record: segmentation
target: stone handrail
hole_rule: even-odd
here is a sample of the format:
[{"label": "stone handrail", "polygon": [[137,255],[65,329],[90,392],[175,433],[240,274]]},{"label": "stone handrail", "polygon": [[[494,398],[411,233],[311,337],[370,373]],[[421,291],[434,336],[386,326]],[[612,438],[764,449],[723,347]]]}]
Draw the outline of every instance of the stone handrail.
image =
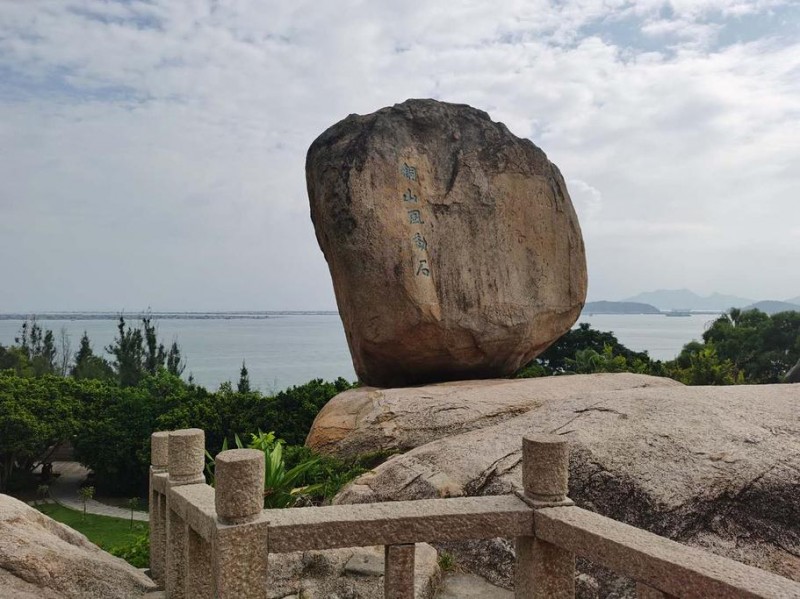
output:
[{"label": "stone handrail", "polygon": [[582,556],[636,581],[639,599],[684,598],[800,598],[800,583],[679,543],[578,508],[567,498],[569,446],[563,437],[540,435],[523,438],[523,492],[515,495],[423,500],[274,510],[263,510],[264,454],[259,450],[237,449],[218,453],[215,466],[216,489],[204,483],[204,432],[198,428],[154,433],[151,440],[150,505],[151,575],[165,587],[166,597],[234,599],[263,598],[268,596],[268,555],[272,553],[378,545],[385,545],[384,596],[393,599],[414,599],[414,543],[494,538],[514,538],[516,543],[516,598],[542,599],[575,597],[575,556]]}]

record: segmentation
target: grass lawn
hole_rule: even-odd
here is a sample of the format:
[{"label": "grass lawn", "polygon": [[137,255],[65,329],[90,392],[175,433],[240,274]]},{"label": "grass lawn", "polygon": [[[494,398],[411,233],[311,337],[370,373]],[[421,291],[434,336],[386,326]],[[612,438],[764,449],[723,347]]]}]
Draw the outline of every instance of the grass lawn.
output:
[{"label": "grass lawn", "polygon": [[85,535],[93,543],[106,550],[131,542],[148,529],[148,523],[134,521],[132,530],[130,520],[89,514],[84,517],[83,513],[55,504],[45,504],[36,506],[38,510],[57,521],[67,525]]}]

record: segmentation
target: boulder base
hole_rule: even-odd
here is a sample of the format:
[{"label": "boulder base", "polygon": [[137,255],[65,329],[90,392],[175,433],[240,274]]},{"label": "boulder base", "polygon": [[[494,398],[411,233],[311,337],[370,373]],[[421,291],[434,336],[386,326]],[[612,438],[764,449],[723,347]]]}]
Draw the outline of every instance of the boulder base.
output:
[{"label": "boulder base", "polygon": [[[796,384],[719,387],[686,387],[669,382],[631,387],[628,374],[553,378],[549,394],[541,393],[524,413],[501,420],[473,420],[474,430],[443,436],[434,433],[432,440],[391,459],[345,488],[336,499],[337,504],[457,496],[504,494],[521,488],[521,437],[531,433],[557,433],[571,440],[570,495],[580,506],[615,519],[800,581],[800,388]],[[471,542],[448,547],[460,563],[496,583],[511,587],[513,571],[513,543],[505,540]],[[580,590],[583,597],[634,597],[627,582],[581,562]],[[370,438],[379,449],[388,436],[379,419],[361,418],[360,449],[368,449]],[[414,388],[421,401],[427,394],[440,393],[441,386]],[[610,385],[617,375],[622,379],[615,391]],[[464,413],[472,411],[473,401],[464,404]],[[458,405],[452,402],[448,411],[457,414]],[[476,387],[485,390],[485,381]]]},{"label": "boulder base", "polygon": [[410,100],[365,116],[351,115],[324,132],[309,148],[306,165],[308,193],[317,239],[328,263],[355,370],[362,382],[379,387],[405,386],[427,382],[508,376],[539,354],[573,325],[585,301],[587,278],[584,246],[579,225],[562,174],[531,141],[514,136],[502,123],[493,122],[486,113],[467,106],[427,100]]},{"label": "boulder base", "polygon": [[546,402],[601,391],[654,387],[683,387],[679,382],[664,378],[628,373],[535,378],[531,379],[502,379],[450,382],[410,388],[381,389],[370,387],[360,387],[341,393],[330,400],[316,417],[305,444],[320,453],[350,457],[379,450],[396,450],[405,451],[437,439],[498,424],[541,406]]}]

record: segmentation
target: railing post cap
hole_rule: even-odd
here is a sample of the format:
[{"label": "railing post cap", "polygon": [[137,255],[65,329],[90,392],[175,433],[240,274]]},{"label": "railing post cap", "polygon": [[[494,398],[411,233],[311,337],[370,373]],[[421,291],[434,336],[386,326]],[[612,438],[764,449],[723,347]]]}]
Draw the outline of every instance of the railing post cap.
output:
[{"label": "railing post cap", "polygon": [[540,434],[529,434],[524,436],[523,440],[525,443],[537,445],[568,445],[569,441],[564,436],[560,435],[542,433]]},{"label": "railing post cap", "polygon": [[205,439],[204,430],[197,428],[169,431],[168,452],[168,470],[170,481],[177,484],[192,484],[202,481],[205,464]]},{"label": "railing post cap", "polygon": [[260,461],[264,458],[264,454],[262,451],[255,449],[231,449],[220,452],[215,459],[217,464],[221,463],[232,463],[255,460]]},{"label": "railing post cap", "polygon": [[151,434],[151,465],[156,468],[162,469],[166,469],[168,465],[168,449],[169,431],[160,431]]},{"label": "railing post cap", "polygon": [[545,434],[532,434],[523,437],[522,450],[523,457],[522,466],[522,482],[525,495],[533,500],[543,502],[560,502],[567,499],[569,470],[569,443],[565,436]]},{"label": "railing post cap", "polygon": [[216,480],[215,497],[215,508],[221,522],[227,524],[243,523],[254,520],[260,513],[263,508],[264,498],[265,464],[265,456],[262,451],[254,449],[235,449],[223,451],[217,455],[215,461],[215,476]]},{"label": "railing post cap", "polygon": [[187,429],[183,429],[167,432],[170,438],[174,437],[177,438],[185,437],[204,436],[204,432],[203,429],[195,428],[189,428]]}]

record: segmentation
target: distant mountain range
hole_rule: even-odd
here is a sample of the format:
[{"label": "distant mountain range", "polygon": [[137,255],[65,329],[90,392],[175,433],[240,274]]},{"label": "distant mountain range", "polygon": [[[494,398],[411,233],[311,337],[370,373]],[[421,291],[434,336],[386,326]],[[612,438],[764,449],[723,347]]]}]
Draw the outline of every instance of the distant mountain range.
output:
[{"label": "distant mountain range", "polygon": [[[766,301],[759,301],[744,307],[743,310],[757,309],[770,315],[787,311],[800,311],[800,302],[796,303],[788,301],[784,302],[780,301],[764,300]],[[793,298],[796,300],[800,298]]]},{"label": "distant mountain range", "polygon": [[619,302],[588,302],[583,312],[614,314],[654,313],[650,310],[644,311],[643,305],[663,311],[726,311],[732,308],[750,309],[755,308],[770,314],[783,311],[794,310],[800,311],[800,296],[788,299],[784,301],[766,300],[759,301],[738,296],[716,293],[706,296],[702,296],[688,289],[668,290],[663,289],[643,293],[627,298]]},{"label": "distant mountain range", "polygon": [[623,299],[624,302],[637,302],[650,304],[662,310],[701,310],[724,311],[734,307],[740,308],[754,303],[755,300],[737,296],[714,293],[708,296],[701,296],[687,289],[680,289],[676,290],[659,290],[641,293],[635,296]]},{"label": "distant mountain range", "polygon": [[587,302],[583,309],[583,314],[659,314],[660,310],[654,306],[644,303],[630,302],[598,301],[596,302]]}]

